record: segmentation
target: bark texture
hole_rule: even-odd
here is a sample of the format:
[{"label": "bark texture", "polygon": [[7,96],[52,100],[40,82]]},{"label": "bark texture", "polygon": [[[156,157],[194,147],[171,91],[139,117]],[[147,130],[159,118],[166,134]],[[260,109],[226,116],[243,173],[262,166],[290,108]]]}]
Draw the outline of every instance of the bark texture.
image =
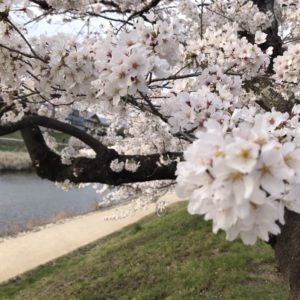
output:
[{"label": "bark texture", "polygon": [[273,246],[275,253],[276,258],[279,268],[280,272],[283,274],[284,278],[289,285],[290,291],[289,296],[289,300],[300,300],[300,215],[296,213],[286,210],[285,215],[286,224],[282,228],[282,233],[276,237],[275,243]]}]

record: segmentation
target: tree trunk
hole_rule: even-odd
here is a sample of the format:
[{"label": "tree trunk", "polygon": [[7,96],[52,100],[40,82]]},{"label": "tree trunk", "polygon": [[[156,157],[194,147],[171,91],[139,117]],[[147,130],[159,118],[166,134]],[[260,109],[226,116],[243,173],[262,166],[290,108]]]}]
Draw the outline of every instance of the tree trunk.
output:
[{"label": "tree trunk", "polygon": [[275,255],[279,266],[279,270],[283,275],[290,288],[289,300],[300,300],[300,214],[299,214],[286,210],[285,214],[285,218],[286,222],[282,229],[282,233],[276,237],[276,241],[273,247],[275,251]]}]

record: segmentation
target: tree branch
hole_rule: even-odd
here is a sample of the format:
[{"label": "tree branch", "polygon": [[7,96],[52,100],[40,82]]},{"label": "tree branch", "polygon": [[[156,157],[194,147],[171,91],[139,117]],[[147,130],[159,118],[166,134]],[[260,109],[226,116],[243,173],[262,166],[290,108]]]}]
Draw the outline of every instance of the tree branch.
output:
[{"label": "tree branch", "polygon": [[[78,157],[73,159],[70,165],[62,164],[60,155],[49,149],[45,142],[40,130],[37,126],[21,129],[21,133],[37,173],[41,178],[45,178],[49,180],[62,182],[68,180],[74,183],[95,182],[117,186],[125,183],[142,182],[157,180],[168,180],[176,178],[175,173],[178,160],[183,158],[182,153],[165,153],[164,155],[173,160],[169,165],[159,165],[161,154],[143,155],[120,155],[115,151],[110,149],[93,159],[84,157]],[[110,167],[111,161],[117,158],[119,162],[126,162],[126,160],[133,160],[140,165],[136,172],[131,172],[124,169],[120,172],[113,172]]]},{"label": "tree branch", "polygon": [[127,21],[129,21],[138,16],[140,16],[148,12],[153,8],[157,6],[161,1],[162,0],[152,0],[149,4],[145,6],[139,11],[137,11],[133,13],[128,17]]},{"label": "tree branch", "polygon": [[[168,180],[176,178],[175,174],[177,161],[183,159],[183,153],[169,152],[162,154],[138,155],[120,155],[115,150],[110,149],[88,134],[81,130],[71,125],[46,117],[33,115],[23,117],[20,121],[0,126],[0,136],[20,130],[31,159],[38,175],[42,178],[61,182],[67,180],[74,183],[96,182],[113,185],[118,185],[126,183],[141,182],[156,180]],[[54,129],[71,135],[79,139],[93,149],[97,154],[96,158],[77,157],[72,159],[71,165],[63,164],[60,155],[51,150],[47,145],[38,126]],[[136,172],[131,172],[124,169],[120,172],[113,172],[110,167],[111,162],[116,159],[124,163],[128,160],[140,164]],[[162,165],[159,163],[162,155],[172,161],[167,165]]]},{"label": "tree branch", "polygon": [[53,119],[44,116],[32,115],[25,115],[20,121],[13,123],[9,123],[4,125],[0,125],[0,136],[15,132],[16,131],[24,129],[29,127],[40,126],[53,129],[68,134],[77,138],[93,149],[97,154],[99,153],[104,154],[102,153],[115,150],[109,149],[100,142],[85,132],[69,124]]},{"label": "tree branch", "polygon": [[41,9],[45,10],[49,10],[53,8],[45,1],[43,0],[28,0],[31,2],[38,5]]},{"label": "tree branch", "polygon": [[[271,74],[273,71],[273,61],[278,55],[282,55],[284,51],[283,47],[283,43],[279,35],[278,34],[278,22],[275,15],[274,10],[275,1],[273,0],[252,0],[252,2],[258,6],[259,10],[265,13],[269,11],[270,12],[271,12],[274,19],[271,26],[264,31],[267,35],[266,42],[260,45],[259,45],[262,50],[265,50],[270,47],[273,47],[273,52],[271,58],[271,62],[269,66],[268,70]],[[253,39],[254,41],[254,36]]]}]

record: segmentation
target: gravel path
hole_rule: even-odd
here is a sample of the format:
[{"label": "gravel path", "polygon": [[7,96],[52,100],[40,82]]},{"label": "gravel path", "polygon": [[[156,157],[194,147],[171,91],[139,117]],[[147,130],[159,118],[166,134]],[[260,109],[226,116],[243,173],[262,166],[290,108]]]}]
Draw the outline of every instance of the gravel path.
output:
[{"label": "gravel path", "polygon": [[[130,204],[108,210],[95,212],[82,216],[67,220],[60,224],[51,224],[46,226],[40,230],[35,232],[31,232],[12,238],[3,240],[0,244],[0,282],[6,281],[38,266],[46,263],[103,237],[121,229],[126,226],[136,222],[145,216],[151,213],[155,210],[154,204],[150,205],[147,210],[138,210],[135,214],[122,218],[112,220],[113,217],[130,211]],[[180,200],[171,194],[167,194],[162,198],[169,204],[173,203]]]}]

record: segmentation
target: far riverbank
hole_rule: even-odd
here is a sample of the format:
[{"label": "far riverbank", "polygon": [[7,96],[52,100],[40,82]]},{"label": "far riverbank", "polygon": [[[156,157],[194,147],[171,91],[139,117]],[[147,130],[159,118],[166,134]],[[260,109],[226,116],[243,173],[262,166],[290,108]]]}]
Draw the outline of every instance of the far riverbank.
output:
[{"label": "far riverbank", "polygon": [[15,171],[33,171],[33,169],[31,161],[29,156],[28,153],[24,152],[3,151],[0,151],[0,172]]},{"label": "far riverbank", "polygon": [[97,194],[93,186],[98,190],[103,186],[99,185],[91,185],[84,188],[73,188],[67,192],[58,187],[53,182],[39,178],[35,173],[19,172],[3,172],[0,176],[0,237],[16,234],[23,231],[31,230],[37,226],[62,220],[63,219],[87,213],[95,210],[102,201],[102,195]]}]

